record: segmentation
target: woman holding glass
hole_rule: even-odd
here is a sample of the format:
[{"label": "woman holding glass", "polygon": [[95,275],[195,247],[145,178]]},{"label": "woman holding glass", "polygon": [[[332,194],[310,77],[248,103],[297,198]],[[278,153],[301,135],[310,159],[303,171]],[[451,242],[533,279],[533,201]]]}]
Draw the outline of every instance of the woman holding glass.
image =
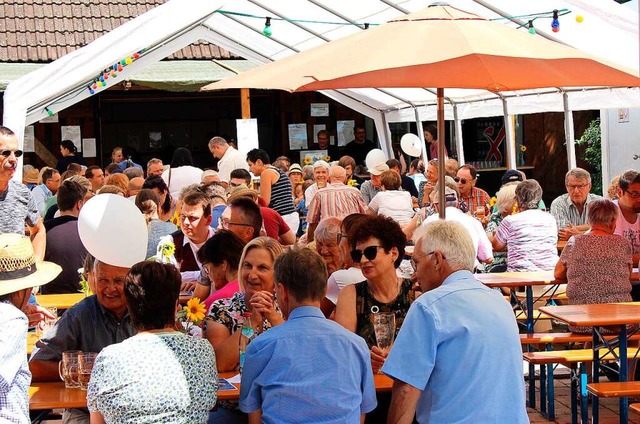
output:
[{"label": "woman holding glass", "polygon": [[273,265],[277,256],[281,254],[283,250],[281,245],[274,239],[267,237],[259,237],[247,243],[240,259],[240,267],[238,275],[238,282],[240,291],[230,298],[222,299],[213,302],[208,316],[205,322],[205,331],[206,337],[214,348],[216,353],[218,369],[222,372],[238,369],[239,359],[239,330],[240,319],[244,313],[250,312],[252,326],[259,334],[273,326],[278,325],[284,321],[275,297],[275,286],[273,274]]},{"label": "woman holding glass", "polygon": [[398,277],[396,270],[404,256],[406,238],[400,227],[393,219],[381,216],[368,216],[360,221],[356,229],[349,233],[349,243],[352,249],[350,255],[356,265],[359,265],[366,280],[355,284],[343,287],[337,301],[335,320],[345,328],[363,337],[371,350],[372,364],[374,371],[378,371],[384,363],[387,353],[378,347],[373,322],[373,314],[390,312],[395,314],[396,334],[399,330],[406,314],[415,297],[411,280]]},{"label": "woman holding glass", "polygon": [[180,274],[173,266],[154,262],[140,262],[132,267],[126,278],[124,290],[128,310],[137,334],[122,342],[105,347],[96,359],[88,389],[87,401],[92,423],[176,422],[207,423],[209,410],[216,404],[218,384],[215,356],[210,344],[204,340],[187,336],[181,332],[175,330],[175,319],[181,282]]}]

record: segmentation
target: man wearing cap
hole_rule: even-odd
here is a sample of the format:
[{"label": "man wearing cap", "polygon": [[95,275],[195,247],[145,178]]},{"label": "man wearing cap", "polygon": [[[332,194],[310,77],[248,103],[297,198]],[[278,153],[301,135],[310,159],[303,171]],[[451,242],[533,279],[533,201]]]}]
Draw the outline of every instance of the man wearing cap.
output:
[{"label": "man wearing cap", "polygon": [[306,221],[309,225],[308,232],[308,242],[313,241],[315,229],[320,221],[325,218],[330,217],[342,218],[353,213],[366,213],[367,207],[358,189],[346,185],[346,170],[340,166],[336,165],[330,168],[329,182],[327,187],[318,191],[309,205]]},{"label": "man wearing cap", "polygon": [[[471,237],[476,254],[476,260],[475,265],[478,266],[480,262],[489,263],[493,262],[493,251],[492,246],[480,222],[471,216],[462,212],[458,207],[458,194],[455,188],[449,182],[445,182],[445,205],[446,209],[445,214],[445,221],[453,221],[462,224]],[[439,214],[437,213],[426,218],[422,225],[425,226],[432,222],[439,221]],[[440,208],[438,193],[432,193],[432,203],[438,213]]]},{"label": "man wearing cap", "polygon": [[243,154],[228,144],[224,138],[217,136],[211,139],[208,144],[209,149],[213,156],[218,159],[218,172],[221,182],[226,186],[230,181],[230,175],[233,170],[238,169],[244,169],[248,171],[249,167]]},{"label": "man wearing cap", "polygon": [[589,227],[587,220],[587,206],[590,201],[597,199],[601,199],[601,196],[590,193],[591,187],[591,177],[588,171],[581,168],[574,168],[565,174],[565,186],[568,192],[553,200],[550,208],[550,212],[555,219],[558,227],[558,240],[567,240],[572,236],[584,233]]},{"label": "man wearing cap", "polygon": [[43,260],[45,251],[46,237],[45,230],[34,199],[30,190],[23,184],[14,180],[13,178],[17,165],[17,158],[22,155],[22,151],[18,149],[18,137],[8,128],[0,125],[0,234],[8,233],[25,234],[25,224],[29,229],[30,235],[37,260]]},{"label": "man wearing cap", "polygon": [[482,216],[488,218],[490,215],[490,197],[487,192],[475,186],[478,177],[476,168],[468,163],[460,167],[457,172],[457,175],[454,179],[458,186],[459,196],[459,201],[465,203],[470,213],[475,215],[477,210],[481,210]]},{"label": "man wearing cap", "polygon": [[23,165],[23,178],[22,182],[26,185],[29,190],[31,190],[38,185],[39,177],[39,170],[30,165],[26,164],[27,165]]},{"label": "man wearing cap", "polygon": [[368,205],[376,194],[382,190],[381,179],[381,174],[389,169],[385,162],[381,162],[373,167],[369,172],[371,177],[370,180],[366,181],[361,185],[360,190],[362,196],[366,204]]},{"label": "man wearing cap", "polygon": [[305,200],[307,205],[310,204],[313,198],[318,190],[326,187],[328,183],[330,165],[326,161],[322,160],[317,160],[313,165],[313,169],[314,183],[305,190]]},{"label": "man wearing cap", "polygon": [[58,265],[48,262],[36,262],[32,245],[26,237],[16,234],[1,234],[0,239],[0,365],[0,422],[30,423],[28,390],[32,380],[27,361],[27,330],[33,318],[25,315],[34,312],[36,307],[27,303],[34,286],[43,286],[60,274],[61,269]]}]

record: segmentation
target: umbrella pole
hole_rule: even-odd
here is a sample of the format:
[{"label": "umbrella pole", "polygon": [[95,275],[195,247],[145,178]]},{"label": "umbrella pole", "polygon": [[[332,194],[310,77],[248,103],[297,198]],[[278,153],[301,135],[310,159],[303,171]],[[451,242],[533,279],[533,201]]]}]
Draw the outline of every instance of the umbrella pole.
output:
[{"label": "umbrella pole", "polygon": [[445,219],[445,153],[445,131],[444,108],[444,88],[437,88],[437,122],[438,144],[438,171],[439,179],[438,177],[439,215],[440,219]]}]

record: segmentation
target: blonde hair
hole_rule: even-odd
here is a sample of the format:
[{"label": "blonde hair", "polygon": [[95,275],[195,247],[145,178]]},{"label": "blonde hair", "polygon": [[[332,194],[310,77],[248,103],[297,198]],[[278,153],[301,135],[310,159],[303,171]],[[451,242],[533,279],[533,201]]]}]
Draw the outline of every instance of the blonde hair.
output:
[{"label": "blonde hair", "polygon": [[240,259],[238,271],[238,277],[239,291],[244,292],[245,288],[242,276],[242,267],[248,252],[254,249],[264,249],[269,253],[274,264],[275,260],[284,250],[281,244],[276,240],[270,237],[262,236],[254,239],[245,245]]},{"label": "blonde hair", "polygon": [[514,205],[516,201],[515,194],[517,184],[509,184],[502,186],[496,195],[496,204],[498,212],[502,215],[507,215],[511,214]]},{"label": "blonde hair", "polygon": [[105,185],[111,185],[115,186],[119,188],[123,191],[125,197],[129,196],[128,195],[129,183],[129,178],[125,174],[121,173],[115,173],[117,174],[112,174],[107,177],[104,182]]}]

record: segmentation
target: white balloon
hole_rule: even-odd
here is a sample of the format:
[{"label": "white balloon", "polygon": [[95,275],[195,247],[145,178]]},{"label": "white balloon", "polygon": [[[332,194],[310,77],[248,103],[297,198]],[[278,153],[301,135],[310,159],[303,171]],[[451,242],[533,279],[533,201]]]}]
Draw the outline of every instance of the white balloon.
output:
[{"label": "white balloon", "polygon": [[385,163],[387,160],[386,156],[381,149],[373,149],[367,153],[367,157],[366,155],[365,163],[368,169],[374,168],[377,164],[381,163]]},{"label": "white balloon", "polygon": [[92,198],[82,207],[78,219],[78,229],[81,240],[88,252],[100,261],[115,266],[129,268],[136,263],[145,260],[148,240],[148,232],[145,220],[140,210],[129,200],[121,196],[112,194],[100,194]]},{"label": "white balloon", "polygon": [[415,157],[419,157],[422,151],[420,138],[416,134],[410,133],[405,133],[401,138],[400,142],[401,148],[403,152],[410,156]]}]

